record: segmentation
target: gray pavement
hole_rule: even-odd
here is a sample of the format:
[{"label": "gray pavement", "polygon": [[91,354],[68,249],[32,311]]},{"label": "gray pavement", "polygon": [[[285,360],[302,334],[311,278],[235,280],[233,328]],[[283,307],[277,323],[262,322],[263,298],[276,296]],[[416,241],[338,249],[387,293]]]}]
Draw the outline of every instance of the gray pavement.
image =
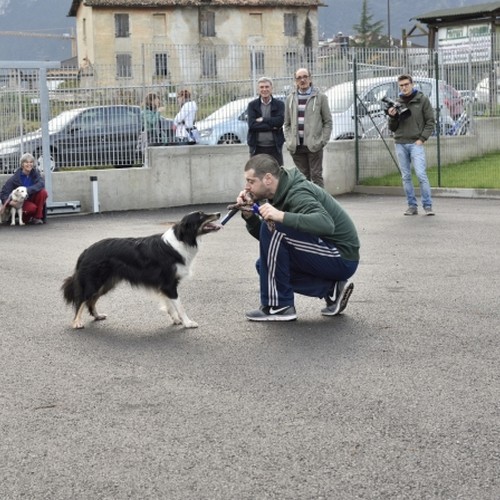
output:
[{"label": "gray pavement", "polygon": [[[138,236],[161,232],[191,208],[50,218],[47,226],[0,227],[1,286],[0,499],[500,499],[499,330],[500,200],[435,199],[436,217],[403,217],[403,197],[352,195],[338,198],[357,223],[362,243],[362,262],[354,278],[355,290],[345,314],[332,319],[320,316],[321,300],[297,296],[297,322],[278,324],[256,324],[245,321],[244,312],[258,306],[258,284],[254,266],[258,243],[246,234],[239,216],[230,221],[220,233],[205,236],[191,280],[180,288],[189,316],[200,324],[198,330],[166,325],[154,296],[123,285],[101,300],[100,309],[109,315],[106,321],[93,323],[86,314],[86,329],[75,332],[70,327],[72,312],[62,301],[60,284],[72,271],[80,251],[96,240],[110,236]],[[225,204],[197,207],[225,212]]]}]

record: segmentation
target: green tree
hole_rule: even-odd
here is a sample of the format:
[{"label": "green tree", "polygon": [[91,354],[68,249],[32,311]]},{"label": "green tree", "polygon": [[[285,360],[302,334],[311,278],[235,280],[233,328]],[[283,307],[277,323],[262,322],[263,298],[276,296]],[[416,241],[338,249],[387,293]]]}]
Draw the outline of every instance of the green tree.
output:
[{"label": "green tree", "polygon": [[[355,33],[355,44],[366,48],[369,47],[375,47],[380,46],[381,40],[383,38],[381,32],[384,26],[384,21],[379,21],[373,22],[373,15],[369,13],[367,2],[367,0],[363,0],[361,14],[360,23],[353,26],[353,29]],[[382,42],[386,44],[386,41]]]}]

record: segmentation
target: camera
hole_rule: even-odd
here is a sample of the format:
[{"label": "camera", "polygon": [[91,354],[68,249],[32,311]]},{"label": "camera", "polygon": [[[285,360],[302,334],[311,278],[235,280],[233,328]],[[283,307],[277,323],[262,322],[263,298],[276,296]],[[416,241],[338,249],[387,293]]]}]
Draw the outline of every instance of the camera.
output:
[{"label": "camera", "polygon": [[393,100],[386,96],[381,99],[386,105],[385,111],[388,115],[388,109],[392,108],[396,109],[397,117],[401,120],[405,119],[411,115],[411,110],[401,103]]}]

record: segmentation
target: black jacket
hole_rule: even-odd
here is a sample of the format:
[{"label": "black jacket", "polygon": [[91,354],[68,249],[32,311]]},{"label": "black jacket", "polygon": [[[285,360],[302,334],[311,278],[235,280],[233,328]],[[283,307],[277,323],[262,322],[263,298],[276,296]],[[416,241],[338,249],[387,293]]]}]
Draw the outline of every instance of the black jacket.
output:
[{"label": "black jacket", "polygon": [[256,122],[256,119],[262,117],[261,108],[261,101],[260,97],[249,103],[247,108],[248,122],[248,130],[247,143],[250,149],[250,154],[254,153],[257,143],[257,133],[263,131],[272,131],[276,147],[280,153],[285,140],[283,130],[285,107],[284,102],[273,97],[271,103],[271,117],[263,120],[262,122]]}]

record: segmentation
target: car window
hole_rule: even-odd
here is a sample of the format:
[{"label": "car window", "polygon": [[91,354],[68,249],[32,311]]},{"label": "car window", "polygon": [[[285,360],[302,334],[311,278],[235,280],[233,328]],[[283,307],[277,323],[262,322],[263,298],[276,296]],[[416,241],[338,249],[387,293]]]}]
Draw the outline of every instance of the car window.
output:
[{"label": "car window", "polygon": [[99,108],[87,110],[77,117],[73,123],[73,128],[85,132],[94,131],[102,129],[105,125],[105,118],[104,114],[103,109]]},{"label": "car window", "polygon": [[378,85],[369,90],[365,95],[363,99],[364,103],[369,106],[372,105],[379,104],[384,97],[388,97],[394,100],[397,96],[396,89],[396,82],[389,82],[382,84]]},{"label": "car window", "polygon": [[108,118],[109,122],[113,127],[117,127],[126,128],[137,126],[140,118],[139,113],[134,110],[134,108],[126,107],[116,107],[108,110],[110,114]]},{"label": "car window", "polygon": [[421,82],[417,81],[416,83],[415,81],[415,88],[423,93],[428,96],[431,96],[433,92],[432,84],[429,82]]}]

